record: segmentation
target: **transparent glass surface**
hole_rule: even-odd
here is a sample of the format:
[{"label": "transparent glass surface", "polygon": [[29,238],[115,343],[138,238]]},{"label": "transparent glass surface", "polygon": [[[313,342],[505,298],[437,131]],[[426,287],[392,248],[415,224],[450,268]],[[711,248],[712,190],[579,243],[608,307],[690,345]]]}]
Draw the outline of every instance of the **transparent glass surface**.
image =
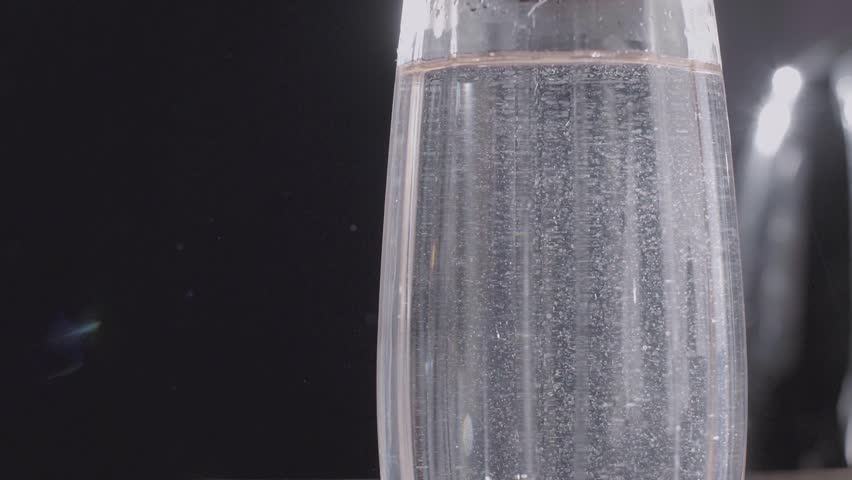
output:
[{"label": "transparent glass surface", "polygon": [[[445,58],[403,59],[398,69],[389,164],[381,289],[378,392],[381,465],[383,480],[682,479],[740,479],[743,471],[745,377],[741,279],[724,86],[718,62],[669,55],[662,49],[518,50],[448,53]],[[630,3],[638,18],[663,24],[670,13],[649,19],[634,2],[554,2],[552,16],[573,5],[597,5],[594,18],[607,18],[609,4],[625,17]],[[525,11],[527,19],[546,12],[548,2],[493,2]],[[580,38],[569,30],[557,30],[563,38]]]}]

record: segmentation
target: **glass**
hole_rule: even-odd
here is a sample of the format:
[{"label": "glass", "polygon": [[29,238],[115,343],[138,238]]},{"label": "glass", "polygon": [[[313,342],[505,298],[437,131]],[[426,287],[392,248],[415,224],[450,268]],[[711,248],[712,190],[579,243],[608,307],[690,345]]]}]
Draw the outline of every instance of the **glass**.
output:
[{"label": "glass", "polygon": [[388,173],[380,309],[378,390],[381,472],[383,480],[686,479],[740,479],[744,468],[745,374],[741,279],[728,124],[713,8],[711,0],[490,0],[404,0]]}]

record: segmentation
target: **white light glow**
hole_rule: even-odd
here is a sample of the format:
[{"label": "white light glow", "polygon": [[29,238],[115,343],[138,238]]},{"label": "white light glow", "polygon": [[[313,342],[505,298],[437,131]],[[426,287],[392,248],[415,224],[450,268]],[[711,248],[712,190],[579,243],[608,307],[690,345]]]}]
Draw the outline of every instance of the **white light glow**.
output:
[{"label": "white light glow", "polygon": [[776,98],[792,102],[799,93],[803,85],[803,79],[801,73],[795,68],[791,66],[785,66],[776,70],[772,78],[772,96]]},{"label": "white light glow", "polygon": [[844,125],[848,129],[852,129],[852,76],[844,76],[837,80],[836,87],[837,96],[842,104],[842,112]]},{"label": "white light glow", "polygon": [[759,154],[766,156],[772,156],[778,152],[790,128],[792,122],[793,106],[803,86],[804,81],[801,72],[792,66],[784,66],[777,69],[772,76],[772,90],[769,98],[760,111],[757,122],[757,126],[754,138],[754,145]]},{"label": "white light glow", "polygon": [[791,106],[786,102],[772,99],[763,107],[759,115],[757,128],[754,140],[756,149],[760,154],[768,156],[773,155],[777,152],[783,142],[791,123],[792,117]]}]

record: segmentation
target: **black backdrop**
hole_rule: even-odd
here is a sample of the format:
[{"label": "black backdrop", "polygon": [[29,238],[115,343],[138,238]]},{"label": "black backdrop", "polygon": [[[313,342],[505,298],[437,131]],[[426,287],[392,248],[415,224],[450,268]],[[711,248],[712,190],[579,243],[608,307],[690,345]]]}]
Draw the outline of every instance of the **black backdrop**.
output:
[{"label": "black backdrop", "polygon": [[[1,148],[3,297],[4,339],[16,353],[12,370],[27,387],[8,390],[18,401],[11,416],[16,425],[7,458],[26,459],[32,477],[94,474],[109,477],[144,471],[232,475],[376,476],[377,472],[374,390],[375,336],[386,156],[399,10],[398,2],[253,2],[157,3],[20,1],[2,7],[4,53],[0,57],[2,108],[8,121]],[[75,358],[53,348],[49,334],[60,315],[75,326],[98,321],[98,330],[82,340],[82,367],[70,374]]]},{"label": "black backdrop", "polygon": [[[20,0],[0,5],[0,109],[3,120],[0,150],[0,313],[5,362],[12,379],[5,387],[4,456],[25,469],[22,478],[130,478],[149,474],[172,475],[366,477],[378,475],[374,401],[375,342],[386,154],[400,4],[398,0],[333,1],[105,2]],[[717,1],[730,95],[735,144],[742,141],[769,73],[798,39],[783,30],[780,2]],[[807,35],[830,28],[813,19],[800,22]],[[837,12],[844,2],[836,2],[818,18],[849,18]],[[74,333],[74,344],[55,342],[56,332]],[[762,21],[770,33],[756,31]]]}]

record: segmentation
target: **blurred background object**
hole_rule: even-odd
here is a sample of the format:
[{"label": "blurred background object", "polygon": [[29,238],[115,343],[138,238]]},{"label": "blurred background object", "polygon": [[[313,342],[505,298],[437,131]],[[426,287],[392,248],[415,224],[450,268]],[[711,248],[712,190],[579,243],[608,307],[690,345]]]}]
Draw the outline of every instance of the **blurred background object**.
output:
[{"label": "blurred background object", "polygon": [[[0,6],[0,103],[5,120],[0,151],[0,306],[10,383],[5,385],[4,458],[23,463],[30,478],[133,478],[143,475],[253,477],[376,477],[375,344],[384,183],[401,0],[313,2],[81,2],[13,0]],[[739,190],[750,346],[750,417],[749,466],[754,471],[844,467],[849,459],[852,386],[850,370],[849,200],[848,127],[852,2],[845,0],[716,0]]]},{"label": "blurred background object", "polygon": [[849,476],[849,469],[821,469],[819,470],[803,470],[783,472],[752,472],[746,475],[746,480],[848,480]]},{"label": "blurred background object", "polygon": [[[751,2],[746,5],[718,1],[718,8],[734,137],[749,335],[749,468],[756,470],[839,467],[846,464],[844,453],[849,400],[840,397],[843,380],[849,368],[849,242],[847,157],[842,126],[842,103],[838,100],[835,76],[845,53],[852,45],[852,31],[831,17],[850,6],[842,2],[776,2],[771,9],[766,2]],[[764,21],[752,23],[752,30],[726,31],[734,25],[733,15],[753,15],[766,7]],[[730,7],[731,21],[724,20]],[[752,87],[744,87],[751,77]]]},{"label": "blurred background object", "polygon": [[[852,52],[847,52],[835,63],[831,80],[836,103],[843,127],[847,149],[847,166],[852,164]],[[852,355],[850,359],[839,400],[838,409],[840,426],[843,433],[844,455],[847,464],[852,465]],[[852,347],[848,347],[851,354]]]},{"label": "blurred background object", "polygon": [[843,136],[830,74],[841,49],[827,41],[794,58],[791,64],[777,67],[757,113],[750,141],[739,150],[738,188],[748,325],[750,408],[749,464],[756,469],[814,468],[843,465],[843,443],[837,400],[846,366],[848,343],[848,265],[846,188]]}]

